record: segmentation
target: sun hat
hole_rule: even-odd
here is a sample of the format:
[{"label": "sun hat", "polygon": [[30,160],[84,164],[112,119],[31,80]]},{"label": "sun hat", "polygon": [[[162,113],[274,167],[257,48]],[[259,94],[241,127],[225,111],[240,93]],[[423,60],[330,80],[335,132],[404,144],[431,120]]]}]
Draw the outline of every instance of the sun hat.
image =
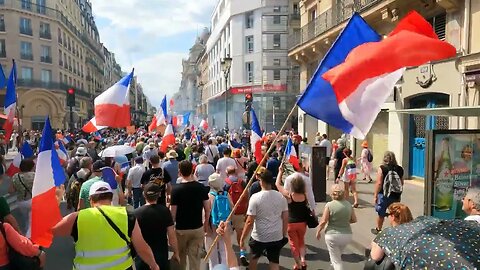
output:
[{"label": "sun hat", "polygon": [[149,148],[151,149],[155,148],[155,143],[154,142],[150,142],[149,144]]},{"label": "sun hat", "polygon": [[213,189],[218,191],[223,189],[223,182],[221,178],[221,175],[217,173],[214,173],[209,176],[208,181],[209,186],[213,188]]},{"label": "sun hat", "polygon": [[102,181],[98,181],[91,185],[89,192],[89,196],[107,193],[113,193],[113,191],[109,184],[106,182]]},{"label": "sun hat", "polygon": [[76,151],[76,155],[79,156],[85,156],[87,153],[87,149],[84,147],[78,147]]},{"label": "sun hat", "polygon": [[167,153],[166,157],[169,159],[174,159],[178,157],[178,155],[176,151],[175,150],[171,150]]}]

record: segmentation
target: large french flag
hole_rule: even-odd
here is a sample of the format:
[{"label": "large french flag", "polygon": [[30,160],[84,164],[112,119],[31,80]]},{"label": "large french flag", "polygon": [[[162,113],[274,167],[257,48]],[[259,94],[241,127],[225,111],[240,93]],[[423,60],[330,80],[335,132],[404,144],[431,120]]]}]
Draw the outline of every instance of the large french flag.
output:
[{"label": "large french flag", "polygon": [[97,124],[96,117],[94,116],[91,120],[86,123],[82,128],[82,132],[83,131],[87,133],[92,133],[98,131],[102,129],[107,128],[107,126],[101,126]]},{"label": "large french flag", "polygon": [[455,56],[457,50],[451,45],[438,39],[431,25],[420,15],[420,14],[412,12],[399,22],[395,29],[383,40],[356,12],[349,21],[321,62],[303,94],[297,102],[298,106],[308,114],[360,139],[366,136],[381,109],[381,107],[391,93],[395,85],[407,67],[416,66],[429,62]]},{"label": "large french flag", "polygon": [[5,141],[8,143],[13,132],[13,128],[15,116],[16,108],[16,103],[17,99],[15,86],[16,84],[15,73],[16,75],[16,65],[14,60],[13,65],[11,70],[7,84],[5,98],[4,108],[4,112],[7,117],[3,126],[3,128],[5,131]]},{"label": "large french flag", "polygon": [[130,125],[130,113],[129,90],[129,85],[133,77],[134,72],[132,69],[132,72],[124,77],[118,82],[94,99],[96,123],[99,126],[107,126],[113,128],[124,128]]},{"label": "large french flag", "polygon": [[16,173],[20,172],[20,168],[19,167],[22,159],[31,158],[34,154],[32,149],[27,141],[25,141],[22,146],[19,153],[17,153],[17,154],[12,161],[7,169],[6,173],[9,177],[13,177]]},{"label": "large french flag", "polygon": [[251,150],[256,160],[257,164],[260,164],[261,160],[262,160],[263,156],[261,152],[262,142],[262,134],[258,120],[255,112],[253,108],[251,110],[251,134],[250,136]]},{"label": "large french flag", "polygon": [[149,133],[157,129],[155,128],[161,125],[165,125],[166,124],[167,116],[167,111],[166,98],[166,94],[162,100],[161,105],[157,113],[153,116],[152,121],[149,127]]},{"label": "large french flag", "polygon": [[285,157],[292,166],[298,171],[300,167],[299,162],[298,156],[296,152],[296,150],[290,137],[288,139],[285,151]]},{"label": "large french flag", "polygon": [[59,204],[56,197],[56,188],[65,182],[65,175],[60,163],[60,160],[54,146],[54,140],[50,123],[48,116],[43,131],[39,147],[39,152],[36,165],[35,176],[32,191],[32,209],[31,216],[32,220],[31,225],[31,238],[33,242],[42,246],[47,247],[51,245],[53,237],[51,230],[53,226],[57,224],[61,219]]},{"label": "large french flag", "polygon": [[175,143],[175,136],[172,123],[171,123],[169,124],[168,124],[165,130],[165,134],[163,136],[161,141],[159,150],[165,154],[169,145],[174,145]]}]

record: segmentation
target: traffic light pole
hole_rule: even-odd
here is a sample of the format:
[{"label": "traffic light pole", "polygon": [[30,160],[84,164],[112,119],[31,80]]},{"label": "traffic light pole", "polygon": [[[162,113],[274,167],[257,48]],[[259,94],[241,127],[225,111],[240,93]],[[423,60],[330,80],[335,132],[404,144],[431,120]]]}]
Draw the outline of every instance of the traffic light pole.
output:
[{"label": "traffic light pole", "polygon": [[73,112],[73,106],[69,106],[69,113],[70,115],[69,114],[70,121],[69,119],[70,132],[74,132],[74,127]]}]

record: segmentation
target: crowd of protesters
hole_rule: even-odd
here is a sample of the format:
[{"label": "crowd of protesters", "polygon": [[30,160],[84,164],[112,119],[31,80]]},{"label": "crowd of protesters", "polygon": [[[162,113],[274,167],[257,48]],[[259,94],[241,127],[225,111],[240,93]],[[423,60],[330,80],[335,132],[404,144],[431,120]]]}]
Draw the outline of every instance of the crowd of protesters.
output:
[{"label": "crowd of protesters", "polygon": [[[307,142],[292,131],[274,143],[275,133],[266,134],[262,140],[261,154],[269,156],[264,163],[258,165],[248,144],[238,133],[227,137],[204,133],[193,136],[189,130],[178,135],[174,145],[169,145],[166,151],[161,151],[161,137],[141,130],[132,135],[120,131],[108,130],[101,133],[102,138],[85,134],[70,134],[60,131],[56,133],[57,144],[64,142],[68,158],[64,163],[66,183],[59,189],[59,201],[65,201],[70,212],[53,229],[54,236],[71,236],[75,243],[76,255],[73,261],[74,269],[168,269],[175,264],[181,269],[200,269],[202,259],[213,244],[208,264],[210,269],[239,269],[240,265],[256,270],[259,257],[266,256],[271,269],[279,269],[280,250],[288,243],[294,260],[294,269],[307,269],[305,237],[310,217],[322,216],[317,227],[317,239],[325,230],[325,240],[333,269],[342,269],[342,251],[353,240],[350,224],[356,222],[355,208],[359,205],[355,184],[357,180],[357,163],[364,176],[364,181],[371,182],[371,153],[366,140],[362,145],[362,155],[356,160],[344,137],[331,142],[325,134],[317,136],[315,143],[327,148],[327,181],[331,168],[335,182],[330,193],[332,200],[326,205],[321,213],[317,213],[311,178],[300,160],[300,166],[294,170],[284,158],[286,143],[290,137],[298,154],[300,144]],[[41,265],[45,264],[45,252],[29,240],[32,190],[35,173],[35,159],[22,159],[19,171],[11,179],[8,193],[16,195],[17,219],[10,214],[9,204],[0,196],[0,208],[4,224],[0,241],[0,270],[8,269],[5,236],[10,246],[26,256],[37,256]],[[384,219],[398,209],[399,213],[410,211],[399,203],[401,193],[387,198],[382,184],[388,171],[394,170],[403,183],[403,169],[398,165],[392,152],[387,152],[378,170],[374,193],[378,220],[372,233],[376,234],[382,230]],[[2,157],[9,151],[18,151],[20,140],[27,141],[35,152],[41,133],[31,132],[12,136],[13,140],[9,143],[0,140]],[[479,215],[480,204],[478,192],[470,191],[464,210],[474,219]],[[133,151],[117,156],[106,155],[101,151],[115,145],[126,145]],[[113,187],[103,180],[102,170],[110,166],[116,173],[117,186]],[[394,214],[392,221],[395,225],[412,219]],[[232,248],[232,235],[239,246],[238,258]],[[378,259],[383,252],[374,246],[372,258]],[[225,222],[233,209],[231,222]],[[7,170],[4,162],[2,174]],[[218,235],[220,240],[213,245]],[[252,178],[254,183],[246,185]]]}]

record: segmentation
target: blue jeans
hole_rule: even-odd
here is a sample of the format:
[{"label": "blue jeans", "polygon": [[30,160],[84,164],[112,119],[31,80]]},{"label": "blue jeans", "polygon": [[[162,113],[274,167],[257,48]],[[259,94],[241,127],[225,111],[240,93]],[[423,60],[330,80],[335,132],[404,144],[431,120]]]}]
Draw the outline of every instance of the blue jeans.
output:
[{"label": "blue jeans", "polygon": [[145,204],[145,201],[142,193],[142,189],[140,188],[132,188],[133,198],[133,205],[134,209],[135,209]]}]

